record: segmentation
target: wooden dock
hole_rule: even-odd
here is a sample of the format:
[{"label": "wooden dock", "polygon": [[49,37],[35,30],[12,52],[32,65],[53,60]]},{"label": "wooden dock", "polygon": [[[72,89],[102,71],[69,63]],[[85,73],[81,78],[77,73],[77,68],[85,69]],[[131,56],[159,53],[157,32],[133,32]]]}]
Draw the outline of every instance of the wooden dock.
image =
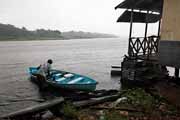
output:
[{"label": "wooden dock", "polygon": [[38,104],[34,106],[30,107],[14,112],[1,116],[0,119],[7,119],[16,118],[20,117],[28,115],[26,116],[32,116],[37,113],[40,113],[46,110],[48,110],[61,104],[64,102],[64,98],[62,97],[60,97],[55,99],[42,103]]},{"label": "wooden dock", "polygon": [[[36,105],[14,112],[1,116],[0,119],[17,120],[19,120],[32,119],[30,118],[35,119],[38,115],[40,120],[41,118],[41,117],[45,112],[50,111],[53,115],[58,116],[63,114],[62,111],[63,107],[62,107],[65,102],[69,100],[69,96],[68,98],[64,97],[59,97]],[[95,96],[95,92],[93,96],[88,95],[88,93],[84,94],[82,95],[80,94],[75,97],[84,97],[84,95],[85,94],[85,97],[86,96],[90,96],[86,99],[85,99],[77,101],[71,101],[75,108],[84,108],[90,106],[97,105],[95,104],[100,104],[104,102],[111,101],[113,101],[117,99],[121,96],[121,92],[115,91],[114,89],[114,93],[112,90],[108,91],[103,91],[102,89],[102,92],[98,91],[94,91],[98,93]]]}]

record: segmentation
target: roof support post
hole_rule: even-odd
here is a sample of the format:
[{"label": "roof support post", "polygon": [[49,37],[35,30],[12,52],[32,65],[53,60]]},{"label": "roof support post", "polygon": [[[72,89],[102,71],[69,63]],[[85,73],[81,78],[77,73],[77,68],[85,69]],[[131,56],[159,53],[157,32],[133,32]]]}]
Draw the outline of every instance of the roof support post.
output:
[{"label": "roof support post", "polygon": [[159,20],[158,33],[158,38],[160,35],[161,23],[161,19]]},{"label": "roof support post", "polygon": [[160,37],[161,24],[162,20],[161,21],[163,13],[164,0],[162,0],[162,7],[160,11],[160,12],[161,19],[159,21],[158,34],[159,39]]},{"label": "roof support post", "polygon": [[176,75],[174,75],[177,79],[179,76],[179,68],[175,68],[175,73],[174,74]]},{"label": "roof support post", "polygon": [[132,36],[132,30],[133,20],[133,16],[134,12],[133,14],[133,9],[131,9],[131,13],[130,24],[130,29],[129,38],[133,37]]},{"label": "roof support post", "polygon": [[146,24],[145,29],[145,33],[144,37],[146,38],[147,36],[148,24],[147,16],[149,15],[149,11],[147,11],[146,18]]},{"label": "roof support post", "polygon": [[[145,35],[144,36],[147,41],[148,45],[148,52],[147,55],[148,53],[147,59],[149,59],[149,47],[150,41],[149,43],[149,38],[147,38],[148,25],[148,19],[147,18],[149,14],[149,12],[148,10],[146,15],[146,19],[145,23],[146,21],[145,30]],[[145,44],[144,43],[144,45],[145,45]]]},{"label": "roof support post", "polygon": [[159,21],[158,30],[157,43],[157,54],[159,52],[159,48],[160,36],[161,23],[161,18]]},{"label": "roof support post", "polygon": [[157,45],[157,52],[159,52],[159,46],[160,42],[159,44],[160,40],[160,36],[161,26],[162,19],[161,21],[162,17],[163,11],[164,0],[162,0],[162,7],[160,11],[160,13],[161,19],[159,21],[158,32],[158,36],[157,40],[158,38]]},{"label": "roof support post", "polygon": [[128,51],[128,55],[131,56],[132,50],[131,52],[132,49],[130,45],[131,38],[132,36],[132,32],[133,20],[133,16],[134,12],[133,14],[133,9],[132,7],[131,12],[130,25],[129,38],[129,42]]}]

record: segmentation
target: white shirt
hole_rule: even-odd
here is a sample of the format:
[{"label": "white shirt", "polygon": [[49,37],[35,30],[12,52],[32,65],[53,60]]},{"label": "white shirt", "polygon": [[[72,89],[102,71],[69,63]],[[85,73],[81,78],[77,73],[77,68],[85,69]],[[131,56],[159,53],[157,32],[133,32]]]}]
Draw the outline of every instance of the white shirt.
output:
[{"label": "white shirt", "polygon": [[51,64],[50,64],[46,62],[47,63],[41,64],[41,65],[38,71],[38,74],[40,74],[46,77],[48,73],[48,72],[51,68]]}]

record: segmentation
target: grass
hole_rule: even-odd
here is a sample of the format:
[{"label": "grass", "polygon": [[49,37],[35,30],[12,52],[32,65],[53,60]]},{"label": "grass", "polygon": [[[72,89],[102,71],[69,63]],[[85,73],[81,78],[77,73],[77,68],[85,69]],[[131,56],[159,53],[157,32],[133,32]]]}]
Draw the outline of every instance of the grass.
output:
[{"label": "grass", "polygon": [[[138,88],[133,88],[135,89],[130,89],[126,90],[123,93],[121,97],[126,97],[127,99],[120,102],[117,106],[117,108],[127,108],[127,110],[118,110],[114,108],[115,109],[104,109],[98,110],[92,109],[86,108],[88,109],[82,109],[78,110],[70,103],[68,103],[64,104],[64,115],[71,120],[71,119],[74,120],[74,119],[79,120],[133,120],[140,119],[145,120],[149,119],[150,120],[154,118],[156,118],[159,120],[162,118],[162,119],[170,117],[171,118],[180,118],[178,114],[179,113],[177,107],[168,103],[163,97],[159,96],[153,96],[145,91],[144,89]],[[101,104],[100,106],[111,106],[112,103],[110,102],[106,102],[108,103]],[[133,111],[128,111],[132,109]],[[68,119],[64,119],[62,120],[66,120]]]},{"label": "grass", "polygon": [[[104,117],[104,119],[102,120],[128,120],[128,117],[124,115],[120,115],[122,114],[118,111],[106,111]],[[100,120],[101,120],[101,119],[100,118]]]},{"label": "grass", "polygon": [[79,114],[77,110],[71,103],[68,102],[63,105],[63,110],[64,116],[68,118],[77,119]]}]

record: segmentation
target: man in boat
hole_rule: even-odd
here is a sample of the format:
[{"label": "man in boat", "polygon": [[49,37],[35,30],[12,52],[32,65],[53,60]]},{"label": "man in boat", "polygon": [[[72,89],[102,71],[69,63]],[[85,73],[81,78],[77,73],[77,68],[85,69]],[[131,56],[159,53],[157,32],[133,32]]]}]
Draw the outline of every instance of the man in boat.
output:
[{"label": "man in boat", "polygon": [[50,75],[50,71],[52,67],[51,64],[52,66],[53,61],[50,59],[48,59],[47,62],[46,62],[42,64],[38,67],[38,72],[37,73],[45,77],[46,78],[48,78]]},{"label": "man in boat", "polygon": [[50,71],[52,67],[51,64],[52,66],[53,61],[50,59],[48,59],[47,62],[44,63],[39,66],[38,67],[38,72],[35,74],[34,74],[37,78],[38,81],[37,81],[39,85],[40,89],[44,89],[46,85],[45,82],[45,80],[49,78],[50,76]]}]

